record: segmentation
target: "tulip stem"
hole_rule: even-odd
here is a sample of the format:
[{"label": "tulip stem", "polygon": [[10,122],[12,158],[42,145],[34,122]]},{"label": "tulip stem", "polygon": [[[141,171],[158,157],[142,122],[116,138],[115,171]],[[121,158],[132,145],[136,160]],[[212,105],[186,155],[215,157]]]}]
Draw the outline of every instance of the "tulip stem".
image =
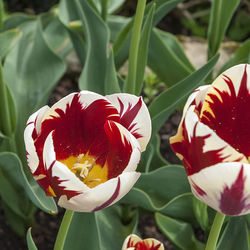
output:
[{"label": "tulip stem", "polygon": [[74,214],[74,211],[70,210],[66,210],[61,223],[54,247],[54,250],[62,250],[64,247],[65,242],[67,234],[72,218]]},{"label": "tulip stem", "polygon": [[128,73],[125,86],[124,87],[124,92],[134,94],[135,90],[136,78],[137,67],[138,53],[140,38],[141,28],[143,20],[144,12],[146,4],[146,0],[138,0],[137,9],[136,7],[136,12],[133,25],[131,41],[129,54],[129,58]]},{"label": "tulip stem", "polygon": [[222,226],[224,221],[225,215],[218,212],[217,213],[214,219],[209,235],[206,246],[205,250],[215,250],[216,248],[217,243],[221,229]]}]

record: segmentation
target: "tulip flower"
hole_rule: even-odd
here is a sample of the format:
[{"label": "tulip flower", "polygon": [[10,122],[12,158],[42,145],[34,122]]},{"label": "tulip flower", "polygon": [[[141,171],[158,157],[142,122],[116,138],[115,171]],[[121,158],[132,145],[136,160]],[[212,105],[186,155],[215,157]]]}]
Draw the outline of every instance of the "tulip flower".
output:
[{"label": "tulip flower", "polygon": [[125,240],[122,247],[122,250],[164,250],[164,248],[163,244],[159,241],[153,238],[149,238],[142,240],[141,238],[134,234],[130,234]]},{"label": "tulip flower", "polygon": [[135,171],[140,158],[141,152],[145,150],[151,134],[151,121],[147,108],[142,99],[130,94],[113,94],[105,97],[88,91],[68,95],[56,103],[52,107],[44,106],[35,113],[28,119],[24,135],[28,166],[34,178],[47,195],[58,198],[58,205],[70,210],[82,212],[96,211],[111,205],[123,197],[132,187],[141,174]]},{"label": "tulip flower", "polygon": [[182,161],[184,165],[193,194],[199,199],[221,213],[228,215],[238,215],[245,214],[250,212],[250,165],[249,161],[250,151],[250,65],[246,64],[233,67],[227,70],[219,76],[211,85],[203,86],[195,90],[190,96],[184,108],[183,116],[176,135],[169,139],[173,150]]}]

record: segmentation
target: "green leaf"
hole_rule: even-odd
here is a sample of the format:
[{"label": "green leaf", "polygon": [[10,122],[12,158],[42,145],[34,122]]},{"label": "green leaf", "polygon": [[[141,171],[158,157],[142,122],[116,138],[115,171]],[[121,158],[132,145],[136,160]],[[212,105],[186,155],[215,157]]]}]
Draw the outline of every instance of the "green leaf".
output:
[{"label": "green leaf", "polygon": [[[124,4],[125,0],[106,0],[108,3],[108,13],[112,13],[119,9],[123,4]],[[100,13],[101,11],[101,6],[100,2],[103,0],[99,1],[101,0],[93,0],[93,2],[96,6],[96,8],[97,8]]]},{"label": "green leaf", "polygon": [[74,250],[101,250],[120,249],[125,238],[129,234],[133,231],[134,226],[137,222],[136,217],[127,225],[123,225],[121,221],[122,217],[121,208],[117,206],[113,206],[94,213],[74,213],[70,226],[67,233],[67,237],[63,249],[66,250],[72,250],[72,242],[74,242]]},{"label": "green leaf", "polygon": [[26,162],[26,158],[24,149],[23,134],[24,128],[27,120],[30,115],[39,108],[47,103],[49,95],[57,82],[66,70],[66,64],[52,51],[51,51],[43,36],[40,19],[37,20],[25,22],[21,25],[19,27],[23,34],[22,38],[20,41],[11,51],[6,57],[4,65],[4,75],[6,82],[8,85],[15,101],[18,115],[18,123],[16,135],[17,144],[19,145],[19,154],[23,162]]},{"label": "green leaf", "polygon": [[242,43],[238,49],[235,52],[232,58],[228,61],[223,66],[220,70],[219,74],[223,72],[227,69],[238,64],[245,63],[249,63],[248,59],[250,55],[250,39],[248,39],[243,43]]},{"label": "green leaf", "polygon": [[119,84],[115,67],[114,61],[113,50],[111,50],[110,53],[109,57],[107,61],[106,70],[105,85],[105,93],[106,95],[116,93],[120,93],[121,91]]},{"label": "green leaf", "polygon": [[191,225],[187,223],[180,221],[174,219],[163,215],[159,213],[155,213],[155,217],[157,224],[162,232],[179,248],[183,250],[203,250],[205,246],[204,245],[204,244],[200,242],[196,239]]},{"label": "green leaf", "polygon": [[180,44],[176,38],[171,34],[154,29],[152,32],[149,49],[148,62],[149,67],[157,74],[160,79],[166,83],[166,85],[170,86],[183,79],[194,71],[193,67],[187,58]]},{"label": "green leaf", "polygon": [[149,13],[145,19],[145,22],[141,32],[141,36],[139,44],[138,52],[138,56],[136,70],[135,93],[134,91],[135,95],[140,95],[143,83],[145,68],[147,64],[148,52],[149,41],[152,28],[152,24],[155,7],[155,5],[152,5],[152,7],[149,12]]},{"label": "green leaf", "polygon": [[3,31],[6,31],[11,29],[15,29],[25,22],[35,20],[35,17],[33,16],[21,13],[15,13],[17,14],[12,14],[8,16],[8,18],[4,21],[3,26]]},{"label": "green leaf", "polygon": [[209,62],[186,78],[170,88],[165,91],[156,98],[154,100],[149,107],[150,114],[152,119],[153,133],[159,130],[164,123],[175,108],[183,101],[188,97],[193,90],[203,83],[207,76],[212,70],[217,61],[219,56],[217,55],[209,60]]},{"label": "green leaf", "polygon": [[209,59],[216,54],[225,35],[227,28],[234,13],[240,2],[240,0],[215,0],[217,1],[212,1],[212,5],[210,15],[210,16],[207,39],[208,39],[208,57]]},{"label": "green leaf", "polygon": [[204,231],[206,231],[208,228],[209,224],[209,220],[207,208],[207,205],[194,197],[193,198],[193,206],[194,212],[196,219],[200,226],[203,230]]},{"label": "green leaf", "polygon": [[23,171],[21,162],[15,153],[5,152],[0,154],[0,193],[2,198],[11,209],[18,215],[24,218],[30,206],[30,203],[26,196],[38,207],[44,211],[53,214],[57,213],[57,208],[53,199],[46,196],[39,186],[33,180],[31,186],[29,183]]},{"label": "green leaf", "polygon": [[104,82],[106,71],[106,65],[108,56],[107,53],[109,37],[109,32],[107,26],[97,14],[87,1],[76,0],[77,5],[79,9],[81,20],[83,24],[86,39],[87,43],[87,54],[85,63],[84,68],[79,80],[79,88],[82,90],[88,90],[96,92],[100,94],[105,94],[105,89]]},{"label": "green leaf", "polygon": [[11,50],[20,39],[22,35],[22,33],[17,29],[13,29],[0,33],[0,45],[1,43],[0,50],[0,57],[3,58],[5,57],[7,53]]},{"label": "green leaf", "polygon": [[238,216],[240,217],[231,217],[220,239],[217,247],[216,250],[233,250],[237,249],[244,250],[248,250],[248,230],[246,222],[243,218],[244,217]]},{"label": "green leaf", "polygon": [[26,235],[26,239],[28,248],[28,250],[37,250],[37,248],[32,238],[31,232],[31,228],[29,228]]},{"label": "green leaf", "polygon": [[193,212],[192,203],[192,194],[188,192],[190,192],[190,187],[187,180],[185,171],[183,167],[174,165],[169,165],[148,173],[142,174],[132,190],[120,201],[122,203],[133,204],[143,208],[150,211],[159,211],[167,215],[186,220],[191,221],[195,221]]},{"label": "green leaf", "polygon": [[160,136],[156,133],[153,135],[152,135],[151,139],[147,146],[147,148],[145,152],[143,152],[139,167],[138,168],[139,171],[148,173],[150,171],[155,170],[161,167],[168,165],[168,163],[162,156],[160,152]]}]

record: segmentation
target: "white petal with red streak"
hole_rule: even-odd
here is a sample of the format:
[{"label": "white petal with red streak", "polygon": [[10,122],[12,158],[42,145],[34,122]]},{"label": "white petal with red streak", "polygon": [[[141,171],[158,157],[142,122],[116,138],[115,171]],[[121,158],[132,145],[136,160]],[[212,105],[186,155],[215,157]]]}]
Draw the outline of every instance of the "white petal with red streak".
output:
[{"label": "white petal with red streak", "polygon": [[141,241],[142,239],[136,235],[134,234],[130,234],[130,235],[125,238],[127,239],[125,239],[121,250],[125,250],[134,249],[134,247],[130,247],[128,248],[127,246],[129,241],[134,243],[133,245],[137,244],[136,243]]},{"label": "white petal with red streak", "polygon": [[90,212],[97,208],[97,207],[101,206],[111,198],[115,191],[117,187],[118,183],[118,177],[120,178],[120,189],[118,195],[109,206],[121,199],[125,195],[128,193],[138,179],[141,173],[133,172],[127,172],[122,174],[115,178],[111,179],[106,182],[99,185],[93,188],[88,190],[81,194],[73,197],[69,200],[67,200],[66,196],[61,196],[58,202],[58,205],[68,209],[80,212]]},{"label": "white petal with red streak", "polygon": [[85,191],[89,189],[74,173],[70,171],[68,167],[62,163],[58,161],[56,161],[56,157],[53,144],[53,137],[52,139],[53,130],[48,136],[45,142],[43,154],[44,164],[47,169],[49,169],[52,164],[53,164],[52,171],[52,176],[56,176],[61,180],[63,181],[61,185],[65,187],[65,190],[80,191]]},{"label": "white petal with red streak", "polygon": [[[140,144],[142,152],[145,151],[147,145],[150,139],[151,135],[151,119],[146,104],[145,104],[142,99],[142,105],[138,113],[132,123],[136,123],[136,126],[129,132],[132,132],[136,130],[142,137],[137,139]],[[130,103],[132,106],[136,105],[139,100],[142,97],[138,97],[134,95],[123,93],[119,93],[121,94],[115,94],[106,96],[116,108],[120,114],[120,105],[118,99],[119,98],[123,104],[124,105],[124,109],[123,114],[127,109]]]},{"label": "white petal with red streak", "polygon": [[196,132],[196,137],[198,136],[202,136],[211,135],[211,136],[205,139],[205,144],[203,148],[203,152],[213,151],[215,150],[222,149],[219,154],[223,157],[227,157],[224,160],[224,162],[229,162],[236,161],[241,158],[242,158],[241,162],[245,162],[246,163],[248,162],[245,156],[232,147],[226,142],[224,140],[217,136],[217,134],[206,125],[200,122],[198,117],[196,113],[194,111],[195,106],[190,106],[190,107],[187,111],[184,122],[185,122],[186,128],[186,130],[189,138],[189,142],[194,135],[194,129],[196,124],[197,124],[195,132]]},{"label": "white petal with red streak", "polygon": [[34,140],[32,136],[32,134],[35,128],[35,124],[36,126],[36,128],[40,126],[40,119],[49,108],[48,106],[45,106],[41,108],[36,112],[30,116],[27,122],[26,127],[24,131],[24,140],[27,153],[27,159],[28,165],[32,173],[34,173],[36,170],[39,164],[39,159],[37,155],[36,149],[34,144]]},{"label": "white petal with red streak", "polygon": [[[188,176],[188,179],[190,183],[193,194],[199,199],[213,208],[218,211],[220,211],[219,207],[220,203],[221,194],[226,186],[231,187],[236,180],[238,176],[242,166],[243,166],[243,172],[245,180],[245,184],[244,188],[243,197],[247,197],[246,204],[250,204],[250,164],[246,164],[237,162],[232,162],[228,163],[220,163],[209,167],[204,169],[199,172],[192,175]],[[194,187],[193,188],[194,184],[204,191],[207,195],[199,195]],[[243,210],[241,214],[245,214],[250,212],[250,209],[246,210]]]}]

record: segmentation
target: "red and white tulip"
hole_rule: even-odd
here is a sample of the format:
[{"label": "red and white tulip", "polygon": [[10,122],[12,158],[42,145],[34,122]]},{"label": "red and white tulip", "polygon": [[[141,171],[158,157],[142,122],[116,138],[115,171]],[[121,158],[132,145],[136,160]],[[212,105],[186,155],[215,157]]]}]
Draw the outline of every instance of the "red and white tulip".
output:
[{"label": "red and white tulip", "polygon": [[24,134],[28,165],[31,172],[35,179],[48,196],[58,197],[58,204],[67,209],[83,212],[97,211],[111,205],[123,197],[132,187],[141,174],[135,171],[142,152],[146,147],[151,135],[151,121],[147,108],[142,99],[130,94],[113,94],[105,97],[88,91],[68,95],[56,103],[51,107],[45,106],[29,117]]},{"label": "red and white tulip", "polygon": [[142,240],[141,238],[134,234],[130,234],[125,240],[122,247],[122,250],[164,250],[164,248],[163,244],[159,241],[153,238],[149,238]]},{"label": "red and white tulip", "polygon": [[240,64],[229,69],[222,74],[210,85],[204,86],[199,88],[191,94],[186,104],[181,122],[176,135],[170,139],[172,149],[183,162],[193,194],[199,199],[216,210],[228,215],[238,215],[245,214],[250,212],[250,112],[250,64]]}]

